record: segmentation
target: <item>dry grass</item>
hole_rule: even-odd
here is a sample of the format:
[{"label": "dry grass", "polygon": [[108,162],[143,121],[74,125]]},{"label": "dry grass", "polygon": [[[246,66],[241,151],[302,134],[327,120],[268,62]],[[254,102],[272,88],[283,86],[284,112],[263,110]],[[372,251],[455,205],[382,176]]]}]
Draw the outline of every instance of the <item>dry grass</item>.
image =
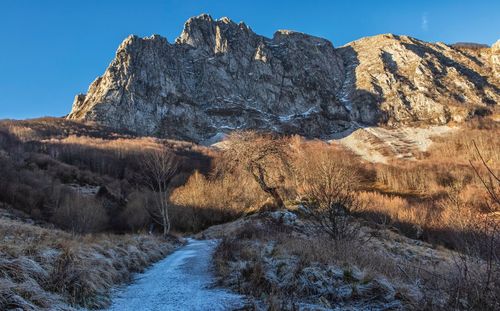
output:
[{"label": "dry grass", "polygon": [[[34,218],[54,222],[63,228],[80,232],[95,232],[104,230],[127,231],[144,230],[151,222],[149,215],[136,204],[143,202],[149,205],[147,192],[144,188],[140,162],[146,150],[158,149],[165,145],[178,155],[181,163],[179,173],[171,183],[176,187],[184,184],[194,170],[207,171],[211,161],[211,151],[191,143],[145,137],[139,138],[133,136],[103,131],[100,136],[100,127],[56,119],[38,119],[25,121],[0,121],[0,202],[4,202],[29,214]],[[177,228],[200,228],[199,224],[191,225],[192,207],[181,209],[175,209],[178,215]],[[105,195],[98,197],[90,197],[75,190],[88,186],[102,190]],[[211,224],[208,213],[203,226]],[[144,193],[145,197],[140,199],[138,193]]]},{"label": "dry grass", "polygon": [[[315,168],[321,169],[328,163],[334,166],[337,170],[346,172],[356,184],[357,197],[362,201],[363,211],[357,214],[381,225],[386,225],[412,238],[422,239],[457,249],[460,243],[456,242],[456,235],[461,236],[464,230],[474,230],[472,224],[465,225],[492,212],[492,205],[489,201],[487,193],[468,161],[472,160],[481,172],[486,171],[479,165],[477,155],[470,143],[465,147],[459,147],[459,141],[465,142],[474,139],[480,150],[484,148],[486,163],[494,163],[499,153],[494,151],[500,147],[494,137],[498,130],[488,123],[488,127],[476,125],[440,138],[432,148],[421,159],[414,161],[396,160],[386,164],[369,164],[336,145],[331,145],[318,141],[308,141],[299,137],[285,138],[290,147],[290,171],[271,172],[270,175],[283,175],[284,181],[278,189],[289,208],[299,204],[305,194],[303,190],[309,186],[304,179],[305,174],[309,176],[310,182],[321,175]],[[238,216],[245,210],[254,209],[265,202],[265,195],[251,178],[240,169],[229,171],[223,165],[215,167],[213,174],[208,176],[195,173],[183,187],[177,189],[173,195],[173,200],[178,206],[191,208],[194,214],[212,211],[220,211],[224,214]],[[454,145],[453,156],[442,153]],[[460,200],[460,208],[452,204],[453,200]],[[227,217],[222,221],[232,219]]]},{"label": "dry grass", "polygon": [[[434,249],[430,245],[405,238],[390,231],[362,227],[358,238],[346,240],[342,243],[336,242],[320,234],[304,235],[300,225],[295,228],[279,226],[266,220],[260,221],[245,222],[237,231],[226,235],[215,254],[215,266],[222,283],[242,293],[260,298],[270,310],[293,310],[297,302],[303,299],[316,303],[323,304],[325,298],[330,307],[346,308],[353,305],[369,309],[371,303],[387,303],[400,300],[404,309],[415,310],[495,310],[499,305],[495,297],[500,291],[500,284],[496,281],[485,289],[485,283],[488,277],[485,268],[488,263],[468,256],[467,277],[463,276],[464,270],[460,262],[460,254],[445,250]],[[334,289],[347,287],[355,289],[352,295],[338,297]],[[340,274],[342,279],[332,290],[328,282]],[[389,283],[394,290],[386,292],[387,287],[377,285]],[[495,271],[491,277],[497,279],[499,271]],[[371,305],[375,309],[381,305]],[[458,295],[460,302],[456,304]],[[369,290],[375,290],[376,294]]]},{"label": "dry grass", "polygon": [[[354,263],[358,266],[383,275],[398,282],[425,282],[419,303],[425,303],[425,308],[469,309],[494,310],[499,306],[495,297],[500,289],[498,282],[491,279],[498,278],[500,220],[497,216],[500,207],[489,196],[469,161],[485,176],[487,172],[481,163],[472,141],[476,143],[487,164],[495,173],[499,172],[499,130],[494,124],[471,126],[448,136],[439,138],[433,146],[416,161],[395,160],[386,164],[367,164],[341,150],[323,143],[295,138],[291,140],[293,171],[281,190],[289,204],[299,204],[296,199],[301,193],[301,179],[297,172],[306,171],[309,176],[320,178],[321,174],[311,169],[313,163],[334,163],[338,169],[346,169],[354,176],[361,176],[361,181],[357,190],[357,196],[364,208],[356,213],[377,230],[387,228],[409,237],[438,244],[457,251],[448,256],[446,269],[429,271],[428,267],[436,264],[432,261],[417,264],[388,260],[404,250],[388,249],[381,254],[363,243],[353,247],[353,242],[341,249],[325,240],[291,238],[290,234],[282,235],[275,232],[267,232],[259,227],[260,233],[243,233],[236,237],[248,236],[250,241],[259,240],[274,241],[279,249],[308,262]],[[236,256],[251,263],[251,269],[245,274],[250,285],[241,291],[254,295],[278,291],[281,286],[267,282],[262,252],[266,245],[251,246],[253,242],[240,242],[236,240],[229,240],[221,245],[221,258],[231,261]],[[415,258],[428,259],[426,252],[415,254]],[[231,270],[227,267],[220,267],[221,275]]]},{"label": "dry grass", "polygon": [[83,136],[87,136],[99,138],[116,138],[135,137],[131,134],[124,131],[118,132],[109,128],[95,124],[84,123],[77,121],[67,120],[63,118],[49,117],[40,118],[23,120],[0,120],[0,127],[7,128],[20,139],[25,142],[28,141],[45,139],[57,137],[58,138],[63,138],[72,135]]},{"label": "dry grass", "polygon": [[[149,203],[148,194],[144,192],[137,178],[138,170],[137,159],[145,149],[154,149],[165,143],[184,159],[183,170],[172,196],[172,225],[175,230],[195,232],[214,224],[226,222],[265,205],[267,195],[242,166],[227,166],[227,162],[220,153],[187,143],[149,138],[139,138],[123,134],[98,135],[99,131],[92,126],[51,120],[32,121],[3,123],[0,127],[0,161],[2,173],[0,177],[0,199],[34,215],[43,214],[60,199],[56,194],[63,183],[102,185],[118,184],[118,191],[124,200],[119,213],[110,218],[126,225],[121,226],[135,231],[143,229],[149,220],[141,206]],[[486,222],[498,223],[498,218],[494,218],[496,206],[490,201],[484,188],[470,165],[469,160],[484,174],[485,170],[480,164],[473,143],[474,141],[493,172],[500,173],[500,129],[497,123],[478,119],[449,135],[435,138],[435,143],[415,161],[395,160],[382,164],[368,164],[344,149],[317,141],[308,141],[298,137],[280,138],[289,148],[288,171],[268,165],[265,173],[269,179],[280,181],[273,184],[288,207],[297,206],[308,193],[303,192],[309,186],[304,183],[304,171],[311,181],[318,175],[313,168],[328,162],[352,176],[358,176],[359,181],[355,190],[363,208],[358,214],[377,228],[389,228],[412,238],[439,244],[482,259],[490,248],[487,242],[495,239],[491,232],[484,229]],[[355,262],[359,266],[396,279],[403,277],[397,266],[374,253],[367,257],[363,245],[358,246],[359,256],[352,252],[351,257],[339,258],[346,250],[322,251],[320,247],[328,242],[287,241],[280,238],[280,233],[270,232],[285,249],[307,261],[332,262]],[[56,262],[62,265],[74,258],[83,258],[82,244],[73,244],[73,250]],[[65,293],[79,290],[68,287],[60,295],[63,302],[88,303]],[[11,288],[11,282],[19,285],[10,276],[0,288]],[[95,253],[96,244],[86,244],[85,252]],[[257,265],[254,277],[258,285],[262,266]],[[110,281],[97,286],[99,293]],[[374,266],[363,260],[374,257]],[[63,255],[62,245],[55,247]],[[25,255],[12,255],[11,260]],[[245,256],[255,256],[250,250]],[[67,241],[75,241],[69,235]],[[64,289],[64,281],[58,281]]]},{"label": "dry grass", "polygon": [[474,120],[474,122],[467,124],[461,129],[449,135],[435,138],[435,142],[427,152],[419,157],[421,159],[436,163],[441,163],[446,162],[451,163],[468,165],[469,160],[477,161],[479,160],[473,144],[475,142],[481,153],[489,165],[496,169],[500,169],[500,141],[498,138],[500,135],[500,122],[481,120]]},{"label": "dry grass", "polygon": [[60,310],[67,310],[74,306],[90,308],[102,308],[109,304],[109,294],[112,286],[129,280],[133,272],[139,272],[152,263],[162,258],[174,249],[176,242],[163,240],[153,236],[135,235],[114,235],[106,234],[79,236],[52,229],[47,229],[13,220],[0,219],[0,310],[8,309],[37,310],[41,309]]}]

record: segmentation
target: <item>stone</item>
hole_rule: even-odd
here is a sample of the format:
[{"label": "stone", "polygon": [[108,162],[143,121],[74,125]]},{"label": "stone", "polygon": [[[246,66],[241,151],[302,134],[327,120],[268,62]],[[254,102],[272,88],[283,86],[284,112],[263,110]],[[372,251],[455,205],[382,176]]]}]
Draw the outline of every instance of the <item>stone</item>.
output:
[{"label": "stone", "polygon": [[244,23],[236,23],[227,18],[217,20],[204,14],[187,20],[181,34],[172,44],[159,35],[143,38],[129,35],[119,47],[113,60],[103,75],[94,81],[86,94],[77,95],[68,119],[94,122],[116,129],[130,130],[138,134],[201,142],[210,141],[232,131],[252,129],[319,138],[326,138],[349,127],[352,121],[368,125],[381,124],[392,126],[430,124],[444,124],[453,120],[464,120],[478,107],[495,107],[499,102],[498,55],[498,43],[492,48],[482,48],[480,53],[475,50],[428,43],[406,36],[382,35],[360,39],[337,49],[328,40],[289,30],[278,30],[271,39],[258,35]]}]

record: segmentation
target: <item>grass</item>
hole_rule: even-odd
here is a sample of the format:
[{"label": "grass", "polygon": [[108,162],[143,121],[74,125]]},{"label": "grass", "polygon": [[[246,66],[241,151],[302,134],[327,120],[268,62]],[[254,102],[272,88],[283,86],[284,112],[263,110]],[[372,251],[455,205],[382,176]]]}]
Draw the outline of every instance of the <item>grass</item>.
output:
[{"label": "grass", "polygon": [[[377,309],[400,303],[405,310],[494,310],[499,306],[496,297],[500,292],[499,283],[484,291],[487,276],[484,271],[486,262],[471,258],[467,266],[468,278],[464,277],[459,254],[445,249],[434,248],[429,244],[418,242],[387,230],[362,227],[355,238],[336,242],[319,233],[304,231],[300,223],[294,227],[284,228],[262,216],[253,218],[237,229],[226,234],[215,253],[215,267],[222,284],[244,294],[259,298],[269,310],[293,310],[301,302],[325,304],[330,307],[347,308],[354,306]],[[349,287],[352,291],[343,294],[341,290]],[[455,299],[458,295],[461,301],[458,306]],[[498,277],[498,270],[492,277]]]},{"label": "grass", "polygon": [[19,308],[25,310],[49,309],[54,310],[68,310],[78,306],[92,309],[107,307],[111,301],[109,296],[111,287],[130,280],[133,273],[140,272],[152,263],[162,258],[172,251],[178,243],[174,240],[164,240],[155,236],[141,235],[117,235],[107,234],[85,235],[72,235],[63,231],[39,227],[18,221],[0,218],[0,306],[2,310]]},{"label": "grass", "polygon": [[[169,145],[183,159],[181,172],[170,197],[173,229],[183,232],[197,232],[215,224],[227,222],[254,211],[263,210],[269,199],[250,174],[239,165],[228,165],[223,153],[189,143],[151,138],[142,138],[124,133],[113,133],[96,127],[58,119],[40,119],[24,121],[0,121],[0,200],[29,213],[34,218],[58,220],[58,207],[63,224],[75,207],[63,200],[67,184],[104,186],[116,194],[112,209],[115,213],[106,215],[108,220],[102,227],[92,220],[78,231],[89,232],[102,230],[143,231],[151,220],[142,207],[151,201],[150,195],[141,187],[139,162],[145,148],[156,148],[161,144]],[[470,165],[470,160],[482,175],[486,173],[473,146],[474,141],[493,172],[500,173],[500,128],[497,122],[475,119],[448,135],[436,138],[434,143],[427,151],[417,155],[415,161],[395,159],[384,164],[368,163],[339,146],[297,137],[285,137],[287,157],[286,169],[278,169],[269,164],[263,173],[273,184],[288,206],[298,207],[308,193],[304,191],[327,169],[343,170],[356,184],[353,190],[362,204],[355,214],[376,232],[394,231],[408,237],[455,250],[478,261],[493,255],[500,258],[499,248],[491,248],[491,243],[498,243],[498,232],[491,230],[498,221],[499,207],[490,200],[481,182]],[[105,306],[108,288],[162,256],[169,244],[155,237],[105,234],[74,236],[63,231],[39,228],[25,224],[14,226],[2,220],[2,264],[0,308],[8,305],[30,307],[82,305],[92,307]],[[221,258],[230,261],[243,258],[251,264],[243,276],[256,286],[246,289],[253,294],[260,295],[262,287],[279,297],[280,285],[266,280],[266,265],[261,252],[271,240],[277,242],[272,254],[288,254],[308,266],[314,263],[339,265],[351,272],[352,264],[375,275],[381,275],[397,283],[427,279],[433,286],[444,285],[433,279],[433,271],[416,270],[408,265],[402,273],[401,263],[390,258],[406,253],[391,240],[394,247],[381,253],[363,244],[349,245],[332,245],[325,239],[290,238],[287,232],[247,228],[235,235],[243,242],[228,240],[222,243]],[[67,202],[85,206],[92,212],[94,199],[71,199]],[[472,288],[482,288],[476,277],[465,282],[466,277],[457,277],[458,284],[467,284]],[[231,272],[230,267],[221,263],[221,271]],[[261,241],[257,248],[250,241]],[[281,263],[280,273],[288,269]],[[414,256],[426,258],[424,253],[418,253]],[[457,266],[463,267],[462,259]]]}]

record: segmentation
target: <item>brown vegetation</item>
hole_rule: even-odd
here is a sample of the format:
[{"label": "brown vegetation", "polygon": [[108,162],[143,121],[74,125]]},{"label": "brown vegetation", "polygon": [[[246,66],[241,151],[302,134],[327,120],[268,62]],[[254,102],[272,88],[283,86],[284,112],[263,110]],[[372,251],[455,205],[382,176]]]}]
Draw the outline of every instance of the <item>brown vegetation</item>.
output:
[{"label": "brown vegetation", "polygon": [[[211,164],[211,151],[190,143],[150,138],[138,138],[101,128],[58,119],[39,119],[26,121],[4,121],[0,123],[0,202],[4,202],[31,215],[35,218],[54,222],[62,228],[81,233],[106,230],[119,231],[145,231],[157,217],[152,217],[150,208],[138,212],[137,202],[145,203],[147,207],[154,206],[156,191],[151,190],[144,176],[144,158],[147,150],[152,152],[166,148],[175,153],[178,164],[178,170],[171,182],[172,188],[184,184],[194,170],[207,172]],[[183,217],[183,213],[190,214],[190,208],[175,210],[182,221],[188,221],[190,217]],[[182,229],[194,226],[175,221],[173,229]],[[211,225],[210,217],[206,217],[203,226]],[[98,189],[97,193],[89,193],[86,189]]]},{"label": "brown vegetation", "polygon": [[310,220],[333,239],[336,240],[344,239],[353,234],[354,227],[349,223],[349,217],[360,208],[360,201],[357,199],[355,191],[359,186],[359,177],[357,171],[342,164],[342,160],[336,150],[330,146],[324,146],[320,148],[305,147],[303,151],[296,156],[295,169],[295,177],[297,185],[297,193],[302,199],[300,203],[302,210]]},{"label": "brown vegetation", "polygon": [[228,170],[232,170],[241,168],[251,175],[251,176],[264,192],[268,194],[273,199],[275,204],[278,209],[282,209],[285,207],[280,189],[283,185],[286,173],[289,163],[288,145],[285,139],[274,139],[269,135],[265,135],[252,132],[237,132],[230,135],[222,157],[228,162]]},{"label": "brown vegetation", "polygon": [[314,234],[306,229],[308,224],[300,221],[285,225],[263,215],[233,227],[221,228],[222,232],[229,229],[215,253],[215,265],[222,284],[244,294],[256,297],[270,310],[297,310],[301,304],[310,303],[328,308],[369,310],[376,309],[431,310],[495,310],[500,306],[497,297],[500,293],[498,262],[490,270],[488,262],[477,257],[432,246],[380,228],[374,229],[360,225],[358,231],[348,239],[334,240],[320,230]]},{"label": "brown vegetation", "polygon": [[170,231],[171,224],[169,212],[171,185],[172,180],[175,176],[178,170],[178,161],[174,153],[163,146],[161,149],[148,150],[145,155],[142,164],[144,182],[154,195],[154,206],[145,205],[144,208],[149,212],[153,219],[163,227],[163,235],[167,236]]},{"label": "brown vegetation", "polygon": [[[497,123],[475,119],[453,134],[435,139],[435,144],[415,160],[394,159],[386,164],[367,163],[335,144],[305,140],[299,137],[276,137],[254,133],[238,133],[231,136],[220,151],[210,150],[192,144],[149,138],[138,138],[121,134],[98,137],[91,128],[71,124],[72,130],[60,131],[48,121],[13,123],[0,127],[0,200],[37,218],[51,221],[60,227],[76,233],[107,231],[146,231],[153,219],[143,206],[154,206],[157,187],[150,188],[144,181],[144,170],[141,164],[146,150],[161,150],[165,146],[174,152],[179,162],[178,175],[168,179],[169,197],[168,213],[173,231],[194,232],[264,209],[271,210],[281,207],[307,214],[324,228],[329,228],[332,237],[344,237],[342,233],[354,228],[349,224],[361,221],[375,230],[389,230],[410,237],[454,250],[455,265],[451,268],[445,284],[452,298],[448,303],[458,309],[492,303],[492,296],[498,288],[497,272],[500,257],[498,203],[490,193],[498,191],[495,177],[500,173],[500,132]],[[383,274],[404,278],[410,268],[397,272],[398,266],[389,262],[380,265]],[[278,237],[279,242],[305,254],[311,240],[293,245]],[[332,256],[338,263],[337,251],[319,256],[315,260]],[[98,188],[98,194],[85,195],[85,188]],[[348,259],[363,267],[363,259],[356,256]],[[257,272],[261,269],[256,265],[256,282],[261,282]],[[331,243],[322,238],[318,243],[326,245]]]},{"label": "brown vegetation", "polygon": [[0,226],[0,310],[18,309],[23,310],[38,310],[42,309],[59,310],[73,310],[72,306],[90,308],[104,308],[110,303],[109,295],[112,286],[128,281],[133,273],[141,271],[153,262],[162,258],[176,247],[176,242],[145,235],[112,235],[106,234],[75,236],[59,230],[42,228],[38,226],[30,225],[17,220],[9,220],[1,218]]}]

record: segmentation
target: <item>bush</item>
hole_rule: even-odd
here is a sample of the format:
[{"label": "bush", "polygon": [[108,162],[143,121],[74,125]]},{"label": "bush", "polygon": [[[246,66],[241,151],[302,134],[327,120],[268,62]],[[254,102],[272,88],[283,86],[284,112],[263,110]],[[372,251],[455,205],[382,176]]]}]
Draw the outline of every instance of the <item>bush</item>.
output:
[{"label": "bush", "polygon": [[343,164],[341,159],[337,158],[337,154],[332,147],[325,147],[319,150],[313,149],[314,150],[307,149],[298,156],[295,169],[298,184],[297,189],[298,194],[302,197],[302,206],[310,220],[317,226],[335,240],[343,239],[350,236],[354,233],[355,227],[350,223],[349,218],[359,207],[359,203],[354,192],[359,182],[359,178],[355,171],[349,169]]},{"label": "bush", "polygon": [[86,197],[70,192],[69,192],[62,197],[61,204],[55,208],[52,218],[52,221],[62,227],[76,233],[90,233],[99,232],[105,229],[108,223],[108,217],[106,212],[101,203],[96,199],[92,197]]},{"label": "bush", "polygon": [[130,194],[127,198],[127,202],[125,208],[121,213],[119,217],[119,222],[125,227],[132,232],[137,232],[144,228],[151,223],[151,218],[149,214],[146,209],[147,205],[152,204],[152,197],[148,190],[142,191],[135,191]]}]

